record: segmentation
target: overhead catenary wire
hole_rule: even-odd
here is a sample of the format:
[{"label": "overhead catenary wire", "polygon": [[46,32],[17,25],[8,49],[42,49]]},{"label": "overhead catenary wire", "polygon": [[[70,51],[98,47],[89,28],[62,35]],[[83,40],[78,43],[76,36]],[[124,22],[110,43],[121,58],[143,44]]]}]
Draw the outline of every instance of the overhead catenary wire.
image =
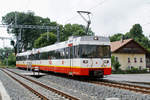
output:
[{"label": "overhead catenary wire", "polygon": [[[99,6],[103,4],[107,1],[109,0],[104,0],[100,2],[87,10],[87,11],[91,11],[90,12],[95,9]],[[73,19],[74,19],[80,15],[74,15],[74,16],[68,19],[64,22],[65,24],[69,21]],[[91,12],[91,14],[92,14],[92,13]]]},{"label": "overhead catenary wire", "polygon": [[29,5],[31,0],[28,0],[25,6],[25,10],[28,9]]}]

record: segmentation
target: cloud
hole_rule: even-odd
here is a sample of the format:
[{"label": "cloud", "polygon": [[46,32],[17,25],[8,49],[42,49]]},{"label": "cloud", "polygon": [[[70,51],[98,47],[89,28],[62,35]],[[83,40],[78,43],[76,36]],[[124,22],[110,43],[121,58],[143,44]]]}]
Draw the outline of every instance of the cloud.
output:
[{"label": "cloud", "polygon": [[56,21],[61,24],[72,23],[76,23],[86,25],[87,23],[78,15],[76,11],[81,10],[90,10],[92,13],[91,19],[92,21],[91,26],[92,30],[97,34],[95,35],[100,35],[107,36],[112,35],[119,32],[123,33],[127,32],[131,28],[133,24],[139,23],[142,25],[144,33],[148,36],[150,33],[150,24],[146,24],[150,22],[150,13],[149,15],[150,7],[150,0],[4,0],[0,5],[0,10],[1,8],[0,14],[0,18],[6,14],[12,11],[21,11],[25,12],[29,10],[34,11],[36,15],[44,17],[49,17],[52,21]]},{"label": "cloud", "polygon": [[142,12],[140,9],[142,9],[145,5],[147,3],[142,0],[122,0],[120,3],[120,0],[109,0],[107,3],[95,11],[95,16],[92,23],[93,23],[93,28],[96,32],[100,32],[95,34],[101,34],[105,33],[105,35],[111,35],[120,32],[128,31],[129,27],[131,28],[131,24],[136,24],[138,21],[135,19],[139,18]]}]

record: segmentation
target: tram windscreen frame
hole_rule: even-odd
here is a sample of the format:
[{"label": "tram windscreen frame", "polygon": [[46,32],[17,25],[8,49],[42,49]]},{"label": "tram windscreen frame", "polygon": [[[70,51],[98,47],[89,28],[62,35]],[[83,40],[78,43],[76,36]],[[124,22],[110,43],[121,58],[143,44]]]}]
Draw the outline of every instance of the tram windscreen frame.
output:
[{"label": "tram windscreen frame", "polygon": [[83,58],[110,58],[111,56],[110,45],[79,45],[80,57]]}]

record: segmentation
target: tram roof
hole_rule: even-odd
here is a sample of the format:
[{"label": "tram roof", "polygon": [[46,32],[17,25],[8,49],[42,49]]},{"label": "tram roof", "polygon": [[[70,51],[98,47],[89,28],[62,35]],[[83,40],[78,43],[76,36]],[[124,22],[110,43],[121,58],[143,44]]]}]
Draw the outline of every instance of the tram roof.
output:
[{"label": "tram roof", "polygon": [[73,37],[69,37],[69,39],[67,41],[56,43],[55,44],[40,48],[38,50],[42,52],[46,52],[50,50],[55,50],[56,48],[59,49],[66,47],[68,47],[68,44],[72,43],[73,45],[86,44],[91,45],[89,44],[93,45],[91,44],[100,45],[110,45],[110,41],[108,37],[98,36],[83,36],[77,37],[71,36]]},{"label": "tram roof", "polygon": [[110,41],[108,37],[98,36],[82,36],[78,37],[76,36],[72,36],[70,37],[69,37],[67,41],[56,43],[51,45],[36,49],[31,50],[33,51],[28,51],[21,53],[20,52],[18,56],[26,55],[30,55],[31,53],[34,54],[38,53],[39,51],[39,53],[42,52],[48,52],[50,50],[54,50],[64,48],[69,46],[67,45],[72,43],[74,45],[84,44],[93,45],[93,44],[98,45],[110,45]]}]

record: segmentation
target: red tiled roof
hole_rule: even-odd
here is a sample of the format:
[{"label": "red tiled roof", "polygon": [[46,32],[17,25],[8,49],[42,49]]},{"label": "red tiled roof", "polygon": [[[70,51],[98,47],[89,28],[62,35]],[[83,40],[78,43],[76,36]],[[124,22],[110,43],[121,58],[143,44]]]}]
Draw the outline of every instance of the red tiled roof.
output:
[{"label": "red tiled roof", "polygon": [[121,41],[122,40],[119,41],[111,42],[111,52],[114,52],[126,44],[133,40],[134,39],[129,39],[125,40]]}]

